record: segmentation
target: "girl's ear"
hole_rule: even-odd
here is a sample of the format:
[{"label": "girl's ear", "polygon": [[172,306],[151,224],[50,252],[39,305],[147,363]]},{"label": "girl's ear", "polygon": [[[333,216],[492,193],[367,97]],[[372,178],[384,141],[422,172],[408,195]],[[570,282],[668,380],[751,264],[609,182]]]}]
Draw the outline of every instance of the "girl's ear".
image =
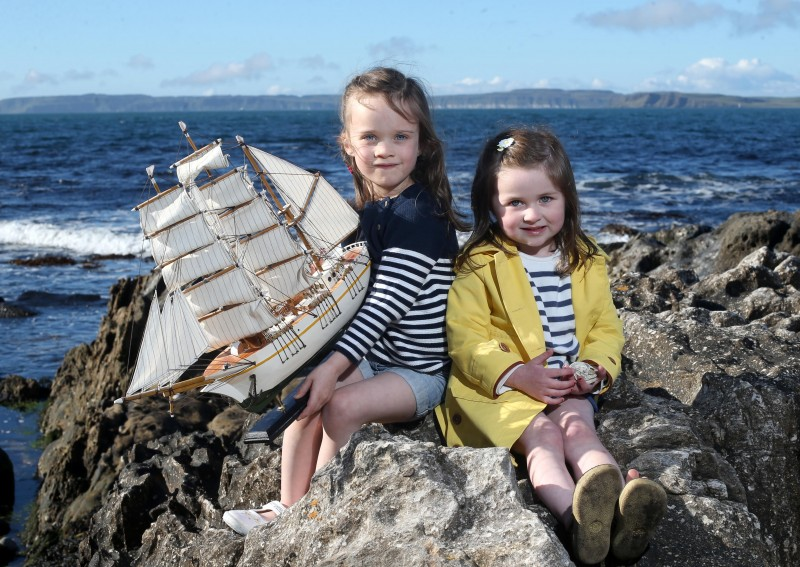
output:
[{"label": "girl's ear", "polygon": [[346,154],[350,156],[354,156],[355,154],[354,148],[350,142],[349,138],[345,132],[340,135],[341,144]]}]

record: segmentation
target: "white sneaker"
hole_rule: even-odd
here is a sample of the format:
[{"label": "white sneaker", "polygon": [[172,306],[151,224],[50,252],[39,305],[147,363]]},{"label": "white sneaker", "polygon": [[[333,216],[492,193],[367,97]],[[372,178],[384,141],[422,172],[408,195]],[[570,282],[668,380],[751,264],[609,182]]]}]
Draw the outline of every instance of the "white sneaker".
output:
[{"label": "white sneaker", "polygon": [[286,511],[288,508],[278,501],[272,501],[263,505],[259,508],[246,510],[232,510],[226,511],[223,515],[223,520],[228,526],[241,535],[246,535],[255,527],[261,525],[268,525],[275,520],[268,520],[261,516],[259,512],[271,511],[276,514],[276,518]]}]

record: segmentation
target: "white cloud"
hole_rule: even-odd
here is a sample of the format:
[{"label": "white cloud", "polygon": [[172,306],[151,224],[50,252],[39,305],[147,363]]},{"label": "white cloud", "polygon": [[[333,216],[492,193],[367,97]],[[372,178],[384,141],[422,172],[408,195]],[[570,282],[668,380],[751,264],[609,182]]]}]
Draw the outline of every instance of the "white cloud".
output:
[{"label": "white cloud", "polygon": [[299,59],[298,62],[301,66],[307,69],[318,70],[337,70],[340,68],[337,64],[326,61],[324,57],[320,55],[308,57]]},{"label": "white cloud", "polygon": [[492,92],[501,92],[511,90],[517,88],[529,88],[528,84],[520,84],[507,80],[500,76],[494,76],[488,79],[471,76],[467,76],[452,83],[442,84],[437,84],[433,90],[436,95],[457,94],[470,94]]},{"label": "white cloud", "polygon": [[400,58],[408,58],[425,51],[426,48],[417,44],[412,38],[404,36],[401,37],[395,36],[381,42],[369,45],[370,54],[377,58],[389,58],[394,60]]},{"label": "white cloud", "polygon": [[625,10],[608,10],[591,14],[578,16],[578,19],[599,27],[621,28],[634,31],[657,28],[688,27],[701,23],[715,20],[724,16],[726,11],[723,7],[716,3],[699,4],[690,0],[656,0]]},{"label": "white cloud", "polygon": [[326,78],[321,75],[315,75],[308,79],[307,84],[311,85],[320,86],[325,85],[329,82]]},{"label": "white cloud", "polygon": [[35,70],[29,70],[24,79],[23,82],[26,85],[32,86],[36,86],[44,84],[58,84],[57,80],[49,74],[41,73]]},{"label": "white cloud", "polygon": [[266,94],[271,95],[292,94],[292,89],[279,85],[270,85],[266,90]]},{"label": "white cloud", "polygon": [[16,93],[20,93],[35,89],[44,85],[58,85],[59,83],[56,78],[48,74],[39,72],[35,70],[29,70],[23,79],[22,83],[12,88],[12,91]]},{"label": "white cloud", "polygon": [[797,27],[800,16],[800,1],[792,0],[760,0],[756,14],[745,14],[737,12],[731,12],[731,19],[739,32],[744,33],[753,33],[783,25],[792,28]]},{"label": "white cloud", "polygon": [[11,90],[14,94],[19,94],[35,90],[37,88],[46,85],[58,85],[59,81],[54,76],[31,69],[25,75],[21,83],[13,86]]},{"label": "white cloud", "polygon": [[756,58],[740,60],[732,63],[720,57],[707,57],[699,60],[672,77],[647,79],[641,86],[641,90],[649,91],[660,90],[676,90],[686,92],[694,92],[727,94],[734,93],[746,96],[756,94],[767,96],[790,96],[797,91],[800,80],[778,70]]},{"label": "white cloud", "polygon": [[483,80],[477,78],[469,77],[465,77],[456,83],[463,86],[471,87],[483,84]]},{"label": "white cloud", "polygon": [[265,53],[259,53],[242,62],[232,62],[224,64],[215,64],[203,70],[195,72],[187,76],[163,81],[162,86],[189,85],[209,85],[226,83],[242,79],[247,80],[256,80],[260,78],[263,72],[273,68],[271,58]]},{"label": "white cloud", "polygon": [[730,22],[737,32],[746,34],[782,26],[797,27],[800,16],[800,0],[760,0],[754,14],[730,9],[717,2],[696,2],[692,0],[655,0],[628,9],[612,10],[580,15],[575,19],[600,28],[620,28],[636,32],[653,29],[678,28],[687,28],[701,24],[717,22]]},{"label": "white cloud", "polygon": [[131,68],[138,69],[149,69],[154,67],[153,61],[148,57],[142,54],[136,54],[129,59],[126,65]]},{"label": "white cloud", "polygon": [[487,80],[474,77],[465,77],[455,83],[456,86],[461,87],[466,87],[470,89],[477,87],[490,87],[494,89],[499,89],[508,88],[508,82],[499,76],[495,76],[492,78]]},{"label": "white cloud", "polygon": [[69,81],[85,81],[89,80],[94,79],[95,73],[88,71],[78,71],[73,69],[69,69],[64,74],[64,80]]}]

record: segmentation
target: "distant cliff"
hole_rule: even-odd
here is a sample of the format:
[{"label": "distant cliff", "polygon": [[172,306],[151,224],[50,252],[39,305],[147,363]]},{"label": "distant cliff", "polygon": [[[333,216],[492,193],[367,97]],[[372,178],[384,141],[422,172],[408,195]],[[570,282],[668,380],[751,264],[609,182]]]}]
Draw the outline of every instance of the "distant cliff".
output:
[{"label": "distant cliff", "polygon": [[800,97],[792,98],[757,97],[741,97],[711,94],[691,94],[675,92],[655,92],[624,95],[610,91],[598,90],[523,89],[522,89],[507,92],[472,95],[455,95],[434,97],[435,106],[443,108],[700,108],[723,107],[778,108],[800,108]]},{"label": "distant cliff", "polygon": [[[250,111],[317,110],[338,110],[339,95],[311,95],[301,96],[279,95],[247,96],[226,95],[208,96],[155,97],[144,95],[118,95],[86,94],[69,96],[35,97],[20,97],[0,100],[0,114],[53,113],[96,113]],[[744,108],[800,108],[800,97],[787,98],[767,97],[741,97],[711,94],[691,94],[675,92],[636,93],[627,95],[601,90],[521,89],[505,92],[465,95],[448,95],[433,97],[434,105],[438,108],[460,109],[479,108],[677,108],[739,107]]]}]

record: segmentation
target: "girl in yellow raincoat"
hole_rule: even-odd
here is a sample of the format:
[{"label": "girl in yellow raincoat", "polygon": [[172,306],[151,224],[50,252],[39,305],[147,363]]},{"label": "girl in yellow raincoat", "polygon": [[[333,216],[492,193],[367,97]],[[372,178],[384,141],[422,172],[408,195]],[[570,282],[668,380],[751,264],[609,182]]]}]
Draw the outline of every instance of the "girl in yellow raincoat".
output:
[{"label": "girl in yellow raincoat", "polygon": [[[666,508],[666,495],[660,485],[629,471],[626,484],[615,461],[599,439],[594,427],[595,396],[606,391],[620,371],[624,335],[611,295],[603,251],[581,229],[578,195],[569,159],[559,140],[546,129],[508,129],[489,141],[481,154],[472,186],[473,233],[456,262],[457,276],[448,295],[447,328],[449,351],[453,364],[443,406],[437,407],[437,417],[449,446],[503,446],[524,457],[535,494],[571,533],[573,551],[581,563],[601,562],[611,550],[618,559],[631,560],[643,553]],[[571,365],[581,361],[589,373],[578,373]]]}]

